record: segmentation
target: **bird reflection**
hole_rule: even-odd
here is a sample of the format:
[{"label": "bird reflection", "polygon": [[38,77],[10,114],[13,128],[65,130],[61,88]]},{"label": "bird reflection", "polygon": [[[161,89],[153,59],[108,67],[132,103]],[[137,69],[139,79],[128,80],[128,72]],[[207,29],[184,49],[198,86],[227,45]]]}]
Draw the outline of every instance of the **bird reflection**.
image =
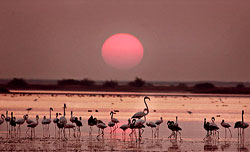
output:
[{"label": "bird reflection", "polygon": [[229,149],[231,145],[231,141],[224,141],[220,146],[221,150],[223,151],[227,151]]},{"label": "bird reflection", "polygon": [[217,143],[218,141],[214,139],[211,138],[211,139],[205,141],[204,147],[204,151],[217,151],[218,149]]},{"label": "bird reflection", "polygon": [[171,140],[169,141],[173,144],[169,147],[168,146],[168,151],[172,152],[170,151],[176,151],[177,152],[181,151],[178,144],[177,145],[177,140]]}]

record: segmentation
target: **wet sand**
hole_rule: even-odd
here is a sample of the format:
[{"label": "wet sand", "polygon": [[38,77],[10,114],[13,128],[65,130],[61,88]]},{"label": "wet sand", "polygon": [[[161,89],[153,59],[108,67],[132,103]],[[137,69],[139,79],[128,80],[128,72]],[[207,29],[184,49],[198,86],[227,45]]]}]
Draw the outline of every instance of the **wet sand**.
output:
[{"label": "wet sand", "polygon": [[[143,110],[145,107],[142,94],[134,95],[107,95],[103,94],[73,95],[63,95],[39,94],[25,95],[19,94],[15,95],[9,94],[0,94],[0,113],[5,114],[5,110],[13,111],[17,119],[21,118],[24,114],[28,113],[30,118],[34,120],[36,115],[39,114],[39,125],[36,129],[36,138],[30,139],[25,133],[27,129],[26,124],[21,125],[22,133],[20,138],[7,138],[6,123],[0,124],[0,150],[11,151],[27,150],[64,151],[64,150],[71,151],[247,151],[250,147],[250,128],[245,129],[245,136],[244,141],[238,142],[237,134],[237,130],[231,127],[233,138],[230,138],[228,133],[225,139],[225,130],[220,125],[221,120],[224,119],[233,126],[235,122],[241,120],[241,110],[245,110],[244,121],[250,123],[250,106],[249,97],[243,96],[228,96],[224,95],[219,97],[214,95],[208,96],[182,95],[170,96],[157,94],[157,96],[150,94],[151,101],[148,102],[150,112],[147,117],[147,121],[154,121],[162,117],[164,121],[160,128],[160,138],[152,138],[151,132],[151,128],[146,127],[143,136],[142,141],[138,142],[133,138],[129,138],[130,130],[127,130],[126,139],[122,139],[122,132],[119,128],[114,136],[110,136],[110,132],[109,128],[105,129],[105,133],[104,137],[96,138],[97,134],[97,128],[93,127],[93,132],[91,136],[89,134],[89,127],[86,122],[90,115],[102,120],[107,124],[110,120],[109,112],[112,110],[120,110],[113,116],[120,120],[119,126],[126,123],[128,118],[132,116],[135,112]],[[44,138],[41,122],[44,115],[49,116],[49,107],[53,107],[52,120],[57,112],[63,113],[63,103],[67,104],[66,116],[69,122],[70,115],[70,111],[74,110],[74,116],[81,116],[83,125],[80,138],[74,138],[71,131],[71,138],[66,131],[67,139],[60,139],[55,138],[55,130],[53,122],[50,126],[51,138]],[[203,141],[206,133],[203,127],[203,118],[210,120],[213,115],[216,119],[216,123],[220,128],[220,140],[214,138]],[[175,116],[178,116],[178,122],[182,130],[182,142],[168,139],[168,137],[171,133],[166,124],[168,120],[175,120]],[[31,107],[33,109],[28,112],[24,109]],[[92,109],[92,113],[87,111]],[[191,114],[186,111],[192,112]]]}]

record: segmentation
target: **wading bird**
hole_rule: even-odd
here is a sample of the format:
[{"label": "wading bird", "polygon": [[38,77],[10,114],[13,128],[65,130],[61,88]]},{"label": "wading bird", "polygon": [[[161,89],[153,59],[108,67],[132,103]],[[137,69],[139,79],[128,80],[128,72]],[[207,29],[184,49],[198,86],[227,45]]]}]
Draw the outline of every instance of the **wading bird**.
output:
[{"label": "wading bird", "polygon": [[6,111],[5,122],[6,120],[7,130],[7,135],[10,134],[10,117],[8,115],[8,111]]},{"label": "wading bird", "polygon": [[230,133],[230,134],[232,138],[232,134],[230,128],[232,126],[228,123],[227,123],[223,120],[222,119],[221,126],[225,128],[225,137],[226,135],[226,129],[228,129]]},{"label": "wading bird", "polygon": [[15,138],[16,134],[16,117],[13,116],[13,112],[11,112],[10,127],[11,125],[11,138],[13,133]]},{"label": "wading bird", "polygon": [[55,139],[56,137],[56,128],[57,124],[59,121],[58,117],[58,113],[56,113],[56,118],[53,119],[53,123],[55,124]]},{"label": "wading bird", "polygon": [[[98,132],[98,136],[96,137],[99,137],[102,133],[102,138],[104,135],[104,129],[108,126],[104,125],[106,124],[104,123],[100,120],[97,120],[97,124],[95,125],[99,128]],[[100,134],[100,129],[102,131]]]},{"label": "wading bird", "polygon": [[16,121],[16,124],[18,124],[17,133],[19,136],[20,138],[21,134],[21,127],[19,126],[23,125],[26,120],[26,115],[24,115],[23,118]]},{"label": "wading bird", "polygon": [[92,114],[88,120],[88,124],[90,127],[89,135],[90,134],[91,136],[92,132],[92,127],[97,124],[97,119],[95,118],[93,118]]},{"label": "wading bird", "polygon": [[[26,132],[27,135],[28,135],[27,132],[29,131],[29,129],[31,129],[31,138],[32,138],[32,135],[34,133],[34,137],[35,137],[35,128],[38,126],[39,122],[38,122],[39,116],[38,115],[36,115],[36,122],[32,122],[31,124],[29,124],[27,126],[28,127],[28,130]],[[32,132],[34,132],[32,133]]]},{"label": "wading bird", "polygon": [[172,138],[172,136],[176,137],[174,138],[177,139],[177,135],[179,132],[180,138],[181,141],[181,135],[180,131],[182,130],[178,125],[178,123],[174,123],[174,121],[168,121],[167,123],[168,127],[172,132],[172,134],[167,138]]},{"label": "wading bird", "polygon": [[132,117],[132,118],[136,118],[141,119],[143,116],[145,119],[146,114],[147,116],[149,112],[148,104],[147,106],[146,100],[147,98],[150,102],[150,98],[146,96],[145,98],[144,96],[144,101],[146,108],[142,111],[135,113]]},{"label": "wading bird", "polygon": [[[237,121],[234,126],[234,128],[237,128],[238,130],[238,140],[239,138],[242,134],[243,132],[244,134],[244,129],[248,127],[249,126],[247,122],[246,124],[244,121],[244,110],[242,110],[242,120],[241,121]],[[240,130],[243,129],[242,131]]]},{"label": "wading bird", "polygon": [[80,128],[82,125],[82,121],[81,123],[82,118],[80,116],[78,121],[78,119],[76,116],[75,121],[76,125],[78,128],[77,133],[77,137],[81,137],[81,132]]},{"label": "wading bird", "polygon": [[118,125],[116,125],[120,122],[119,121],[117,118],[113,118],[113,115],[116,114],[116,112],[115,114],[112,110],[110,113],[111,117],[111,123],[112,121],[115,125],[114,129],[113,127],[113,132],[115,132],[118,127]]},{"label": "wading bird", "polygon": [[[153,128],[156,128],[157,126],[154,122],[150,121],[151,122],[146,122],[146,125],[149,127],[151,127],[152,133],[152,138],[156,137],[156,134],[153,134]],[[155,131],[156,133],[156,130]]]},{"label": "wading bird", "polygon": [[163,120],[161,116],[159,121],[158,119],[155,123],[157,125],[156,130],[156,132],[154,132],[158,135],[156,136],[159,137],[159,132],[160,126],[163,122]]},{"label": "wading bird", "polygon": [[122,135],[123,138],[126,138],[126,130],[131,127],[130,126],[131,121],[132,120],[128,119],[128,124],[124,124],[120,126],[121,127],[119,128],[123,130]]},{"label": "wading bird", "polygon": [[42,122],[42,123],[45,127],[45,131],[46,131],[49,137],[50,137],[50,133],[49,126],[51,122],[51,111],[53,111],[53,109],[51,106],[49,111],[50,113],[50,117],[48,120],[45,115],[44,118]]},{"label": "wading bird", "polygon": [[70,120],[72,123],[75,123],[76,119],[75,121],[76,117],[73,116],[73,111],[71,111],[71,115]]}]

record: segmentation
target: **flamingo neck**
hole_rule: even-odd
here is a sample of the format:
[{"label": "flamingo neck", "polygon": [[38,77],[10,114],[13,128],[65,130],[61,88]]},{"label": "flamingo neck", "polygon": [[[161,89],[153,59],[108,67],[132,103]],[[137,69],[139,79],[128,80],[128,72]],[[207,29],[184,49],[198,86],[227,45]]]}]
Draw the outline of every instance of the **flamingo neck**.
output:
[{"label": "flamingo neck", "polygon": [[50,120],[51,118],[51,109],[50,111]]},{"label": "flamingo neck", "polygon": [[242,111],[242,122],[244,122],[244,116],[243,118],[244,113]]},{"label": "flamingo neck", "polygon": [[65,106],[64,109],[64,117],[66,115],[65,110]]},{"label": "flamingo neck", "polygon": [[144,120],[146,123],[146,116],[144,116]]},{"label": "flamingo neck", "polygon": [[144,102],[147,110],[148,109],[149,110],[148,106],[145,99],[144,98]]},{"label": "flamingo neck", "polygon": [[113,119],[113,113],[111,113],[111,119]]}]

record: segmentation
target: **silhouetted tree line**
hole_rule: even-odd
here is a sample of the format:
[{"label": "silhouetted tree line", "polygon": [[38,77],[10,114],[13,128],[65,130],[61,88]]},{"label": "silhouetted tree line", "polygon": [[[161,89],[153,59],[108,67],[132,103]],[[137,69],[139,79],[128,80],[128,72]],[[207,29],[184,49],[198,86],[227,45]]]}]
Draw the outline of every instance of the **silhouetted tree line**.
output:
[{"label": "silhouetted tree line", "polygon": [[7,86],[12,87],[27,87],[28,85],[28,84],[24,79],[20,78],[16,78],[12,79],[10,82],[8,82]]},{"label": "silhouetted tree line", "polygon": [[103,87],[112,88],[117,87],[118,86],[118,82],[113,80],[109,80],[111,81],[106,81],[103,83]]},{"label": "silhouetted tree line", "polygon": [[[136,77],[134,80],[120,86],[118,82],[118,81],[113,80],[109,80],[105,81],[101,84],[96,84],[96,82],[92,80],[86,78],[81,80],[69,79],[58,80],[56,85],[52,84],[54,85],[31,84],[27,83],[24,79],[20,78],[14,78],[11,80],[6,84],[0,84],[0,92],[3,93],[8,93],[10,88],[11,89],[24,89],[51,90],[55,89],[72,90],[70,89],[77,90],[89,90],[87,89],[99,91],[100,90],[104,90],[107,88],[108,90],[113,89],[115,90],[113,91],[149,91],[172,92],[176,92],[174,91],[180,92],[185,91],[183,92],[204,93],[213,93],[246,94],[250,94],[250,87],[248,86],[246,87],[243,83],[239,83],[234,87],[217,87],[212,83],[198,83],[192,86],[188,86],[187,84],[183,83],[179,83],[178,85],[164,86],[154,86],[148,83],[144,80],[142,78]],[[91,86],[91,88],[87,87]],[[63,87],[66,86],[68,87]]]},{"label": "silhouetted tree line", "polygon": [[140,78],[136,77],[134,81],[130,82],[129,83],[130,86],[135,87],[143,87],[144,86],[146,82]]},{"label": "silhouetted tree line", "polygon": [[80,80],[68,79],[58,80],[57,84],[61,86],[72,85],[76,85],[87,86],[91,86],[95,85],[95,81],[85,78],[86,79]]}]

